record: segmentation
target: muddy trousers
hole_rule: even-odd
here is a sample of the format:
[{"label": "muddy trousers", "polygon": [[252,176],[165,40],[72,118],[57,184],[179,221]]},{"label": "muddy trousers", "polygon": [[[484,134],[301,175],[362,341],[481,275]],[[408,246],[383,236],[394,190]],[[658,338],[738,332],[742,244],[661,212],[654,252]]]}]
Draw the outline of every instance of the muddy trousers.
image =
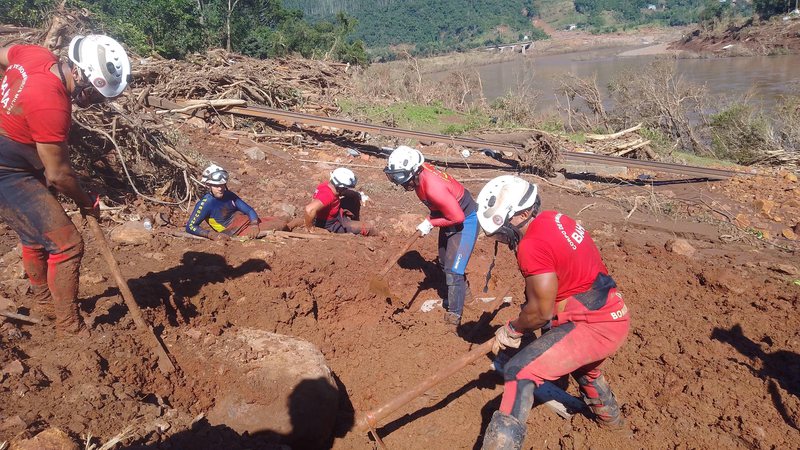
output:
[{"label": "muddy trousers", "polygon": [[84,248],[81,236],[53,194],[46,188],[43,175],[25,171],[0,170],[0,219],[17,233],[23,246],[22,258],[24,268],[30,280],[34,299],[46,312],[52,303],[55,311],[56,327],[59,331],[76,332],[82,327],[77,300],[80,263]]},{"label": "muddy trousers", "polygon": [[[245,214],[237,211],[233,216],[229,224],[222,233],[224,233],[232,237],[245,235],[253,225],[250,221],[249,217]],[[284,231],[288,230],[287,220],[279,217],[266,216],[268,217],[259,218],[258,225],[259,232],[264,231],[273,230]]]},{"label": "muddy trousers", "polygon": [[440,229],[438,240],[439,261],[443,268],[448,291],[446,308],[448,312],[460,318],[462,314],[467,290],[465,271],[471,256],[479,231],[477,216],[474,212],[466,216],[464,222]]},{"label": "muddy trousers", "polygon": [[366,221],[354,220],[347,216],[340,210],[338,217],[324,221],[317,221],[316,226],[327,230],[332,233],[347,233],[365,236],[374,235],[374,229],[373,231]]}]

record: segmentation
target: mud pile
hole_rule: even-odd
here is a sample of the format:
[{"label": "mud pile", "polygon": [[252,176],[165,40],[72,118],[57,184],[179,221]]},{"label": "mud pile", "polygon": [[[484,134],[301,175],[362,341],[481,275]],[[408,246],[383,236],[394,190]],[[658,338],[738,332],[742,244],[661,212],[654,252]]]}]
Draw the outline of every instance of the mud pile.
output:
[{"label": "mud pile", "polygon": [[[158,371],[156,358],[144,345],[88,233],[81,283],[82,314],[94,323],[91,338],[59,337],[46,325],[29,326],[6,320],[0,328],[0,441],[29,436],[50,426],[62,428],[76,440],[89,432],[105,441],[131,425],[135,433],[120,448],[275,449],[282,432],[251,435],[211,421],[209,414],[229,394],[243,390],[221,366],[199,356],[198,346],[223,340],[226,333],[246,328],[293,336],[315,344],[329,365],[339,396],[333,440],[325,445],[338,449],[374,448],[368,435],[350,432],[355,412],[374,408],[438,369],[454,356],[469,350],[470,344],[491,338],[494,327],[513,316],[522,300],[522,281],[512,254],[502,247],[487,295],[480,292],[494,248],[489,239],[480,238],[467,272],[474,297],[492,297],[513,283],[512,301],[483,329],[471,329],[485,312],[481,299],[467,305],[461,337],[447,332],[435,301],[443,296],[444,279],[436,264],[435,237],[421,240],[386,277],[394,297],[378,296],[368,291],[368,280],[404,242],[425,211],[414,195],[393,188],[380,171],[383,160],[351,158],[344,148],[329,144],[288,151],[289,159],[269,154],[261,161],[243,156],[248,147],[214,134],[214,128],[193,130],[199,150],[228,169],[233,178],[229,186],[264,215],[299,214],[314,189],[337,163],[354,163],[360,186],[371,197],[361,214],[378,223],[380,238],[352,237],[348,244],[320,239],[283,239],[223,245],[209,241],[184,240],[157,234],[145,244],[116,247],[115,254],[148,321],[154,325],[182,370],[168,377]],[[647,448],[656,447],[794,448],[800,445],[797,428],[800,418],[800,317],[795,313],[800,296],[797,256],[792,242],[778,237],[781,248],[761,242],[723,240],[720,225],[682,216],[658,216],[643,208],[630,213],[606,198],[578,196],[542,181],[543,208],[557,209],[580,220],[594,237],[632,312],[632,330],[625,347],[606,363],[606,374],[634,431],[632,441],[599,429],[584,415],[565,420],[540,407],[530,415],[526,446],[536,448]],[[489,370],[488,357],[468,367],[394,414],[377,430],[389,448],[475,448],[501,396],[502,380]],[[655,187],[656,194],[668,190],[673,198],[699,196],[733,204],[736,197],[768,185],[791,190],[796,183],[767,174],[771,183],[737,184],[680,184]],[[475,194],[496,168],[449,168]],[[0,281],[0,295],[26,307],[25,282],[10,274]],[[689,258],[666,250],[665,243],[677,238],[686,239],[695,251]],[[0,253],[9,252],[17,242],[11,230],[0,226]],[[181,227],[187,212],[164,210],[169,223],[155,230]],[[621,188],[618,196],[635,195]]]}]

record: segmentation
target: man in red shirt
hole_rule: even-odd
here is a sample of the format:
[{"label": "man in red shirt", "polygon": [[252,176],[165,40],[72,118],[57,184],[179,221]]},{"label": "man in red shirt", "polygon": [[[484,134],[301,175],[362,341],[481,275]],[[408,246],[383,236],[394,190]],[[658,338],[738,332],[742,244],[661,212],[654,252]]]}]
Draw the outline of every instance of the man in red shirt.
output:
[{"label": "man in red shirt", "polygon": [[307,231],[314,233],[314,227],[323,228],[333,233],[347,233],[358,234],[366,236],[375,234],[373,226],[367,222],[358,220],[360,216],[360,208],[369,198],[365,193],[354,191],[357,181],[355,174],[347,168],[338,168],[331,172],[329,181],[321,183],[317,186],[311,202],[305,206],[304,224]]},{"label": "man in red shirt", "polygon": [[418,150],[405,146],[400,146],[391,153],[384,171],[392,182],[403,187],[407,191],[414,191],[421,202],[429,208],[431,214],[416,227],[422,236],[426,236],[435,226],[440,228],[438,240],[439,262],[444,270],[448,292],[444,321],[457,329],[460,323],[468,287],[466,282],[465,271],[476,242],[479,230],[475,203],[469,191],[450,175],[435,168],[424,161],[424,157]]},{"label": "man in red shirt", "polygon": [[629,325],[628,310],[605,266],[596,246],[586,230],[572,219],[555,211],[539,211],[540,201],[536,185],[517,177],[506,175],[491,180],[481,191],[477,200],[479,221],[486,234],[508,245],[516,252],[520,270],[525,278],[526,301],[516,319],[510,321],[496,332],[494,352],[508,348],[519,348],[524,334],[543,329],[540,337],[518,351],[502,368],[505,381],[504,391],[499,410],[495,412],[484,436],[483,449],[520,449],[524,440],[527,416],[533,404],[536,388],[546,381],[572,374],[599,425],[623,429],[624,422],[615,398],[599,368],[603,361],[619,349],[627,336]]},{"label": "man in red shirt", "polygon": [[81,236],[48,186],[73,199],[83,215],[99,216],[98,199],[83,190],[70,163],[67,143],[71,117],[71,101],[82,107],[121,94],[128,82],[130,65],[127,55],[119,43],[105,35],[75,36],[69,45],[68,59],[60,60],[46,48],[28,45],[16,45],[0,48],[0,68],[4,73],[0,86],[0,218],[19,235],[23,248],[23,264],[30,280],[35,302],[47,310],[52,302],[55,311],[56,327],[59,332],[78,333],[84,326],[78,311],[77,297],[79,268],[84,246]]}]

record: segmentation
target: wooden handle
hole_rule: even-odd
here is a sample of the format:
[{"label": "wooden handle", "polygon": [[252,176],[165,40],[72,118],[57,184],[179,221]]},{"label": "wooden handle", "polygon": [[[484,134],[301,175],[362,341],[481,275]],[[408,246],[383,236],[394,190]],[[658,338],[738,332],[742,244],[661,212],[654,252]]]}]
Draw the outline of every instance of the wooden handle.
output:
[{"label": "wooden handle", "polygon": [[135,300],[133,295],[128,286],[127,281],[123,278],[116,261],[106,240],[105,236],[96,219],[91,216],[87,216],[86,219],[89,226],[94,235],[101,252],[130,312],[137,327],[147,335],[154,345],[154,349],[158,358],[159,368],[164,372],[175,372],[175,367],[161,342],[155,335],[150,327],[143,318],[141,310]]},{"label": "wooden handle", "polygon": [[385,276],[389,271],[405,253],[409,252],[408,251],[421,236],[415,232],[407,242],[400,252],[399,252],[387,262],[386,266],[379,272],[379,277]]},{"label": "wooden handle", "polygon": [[431,388],[473,362],[491,351],[494,341],[494,337],[478,347],[460,357],[424,380],[415,386],[397,396],[380,406],[368,412],[360,414],[356,420],[355,424],[357,431],[366,431],[370,426],[376,427],[377,423],[396,410],[423,394]]}]

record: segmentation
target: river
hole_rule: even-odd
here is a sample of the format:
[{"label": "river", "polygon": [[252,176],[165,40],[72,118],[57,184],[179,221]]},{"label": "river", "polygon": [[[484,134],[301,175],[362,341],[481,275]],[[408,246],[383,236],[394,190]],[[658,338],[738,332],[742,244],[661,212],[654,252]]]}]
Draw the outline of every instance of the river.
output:
[{"label": "river", "polygon": [[[482,78],[484,94],[490,100],[503,95],[510,90],[514,90],[522,81],[527,80],[531,87],[540,93],[537,110],[541,111],[552,110],[556,105],[553,93],[566,73],[570,73],[580,77],[588,77],[596,73],[598,85],[605,96],[609,82],[626,69],[644,68],[657,55],[619,56],[625,49],[616,48],[563,54],[526,57],[520,56],[512,60],[476,67]],[[767,106],[774,105],[781,95],[799,87],[797,83],[800,79],[800,55],[783,55],[764,57],[739,57],[704,59],[677,59],[677,71],[686,81],[707,86],[710,93],[734,97],[751,92],[753,101]]]}]

